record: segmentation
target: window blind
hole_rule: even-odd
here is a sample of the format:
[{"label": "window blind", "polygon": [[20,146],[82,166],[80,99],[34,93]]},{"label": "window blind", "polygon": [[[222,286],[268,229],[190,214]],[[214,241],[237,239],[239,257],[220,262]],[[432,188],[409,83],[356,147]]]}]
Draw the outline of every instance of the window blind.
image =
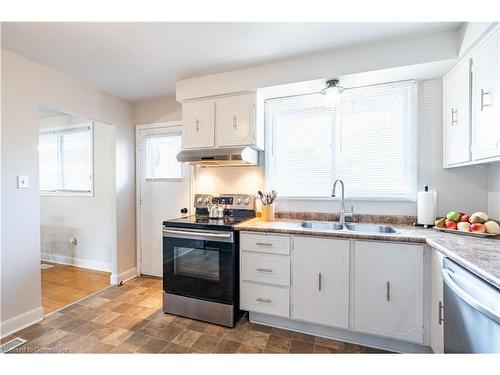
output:
[{"label": "window blind", "polygon": [[313,94],[266,101],[266,123],[271,130],[268,138],[270,154],[266,159],[266,178],[268,187],[279,191],[281,197],[329,198],[334,180],[340,178],[346,183],[346,197],[361,199],[413,200],[416,196],[417,98],[417,83],[413,81],[398,82],[345,90],[338,104],[332,106],[322,94]]}]

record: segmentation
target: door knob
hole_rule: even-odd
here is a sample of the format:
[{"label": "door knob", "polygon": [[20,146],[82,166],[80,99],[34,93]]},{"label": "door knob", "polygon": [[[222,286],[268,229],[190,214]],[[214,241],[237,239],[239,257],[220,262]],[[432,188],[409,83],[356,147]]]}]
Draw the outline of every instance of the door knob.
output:
[{"label": "door knob", "polygon": [[187,208],[183,208],[180,210],[181,214],[187,214],[188,210]]}]

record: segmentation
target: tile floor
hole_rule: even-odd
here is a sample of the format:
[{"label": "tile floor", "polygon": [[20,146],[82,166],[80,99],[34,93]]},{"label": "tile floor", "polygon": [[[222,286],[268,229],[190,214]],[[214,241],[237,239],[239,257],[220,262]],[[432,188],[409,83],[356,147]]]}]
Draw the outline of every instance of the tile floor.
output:
[{"label": "tile floor", "polygon": [[236,327],[232,329],[162,313],[162,280],[143,277],[131,280],[121,287],[111,287],[68,307],[47,316],[43,321],[2,340],[6,342],[16,336],[26,339],[27,343],[17,348],[12,352],[23,353],[384,353],[379,350],[250,323],[246,316],[242,316]]}]

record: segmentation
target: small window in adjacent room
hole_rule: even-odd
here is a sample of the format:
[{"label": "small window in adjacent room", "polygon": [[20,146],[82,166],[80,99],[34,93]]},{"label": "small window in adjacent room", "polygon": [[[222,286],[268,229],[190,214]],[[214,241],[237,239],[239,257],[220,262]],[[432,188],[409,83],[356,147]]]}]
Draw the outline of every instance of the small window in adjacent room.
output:
[{"label": "small window in adjacent room", "polygon": [[391,200],[412,201],[416,199],[417,172],[417,132],[417,83],[411,81],[346,89],[337,105],[330,103],[325,95],[312,94],[266,100],[267,151],[266,160],[266,181],[269,189],[276,189],[283,198],[329,198],[335,178],[342,179],[346,185],[346,197],[363,200]]},{"label": "small window in adjacent room", "polygon": [[62,129],[52,130],[41,130],[39,134],[39,172],[40,190],[42,194],[55,195],[59,194],[64,195],[93,195],[93,124],[89,123]]},{"label": "small window in adjacent room", "polygon": [[168,135],[151,135],[146,138],[146,178],[150,180],[160,179],[175,180],[182,178],[181,167],[181,163],[177,161],[176,155],[181,151],[181,135],[177,133],[173,133]]}]

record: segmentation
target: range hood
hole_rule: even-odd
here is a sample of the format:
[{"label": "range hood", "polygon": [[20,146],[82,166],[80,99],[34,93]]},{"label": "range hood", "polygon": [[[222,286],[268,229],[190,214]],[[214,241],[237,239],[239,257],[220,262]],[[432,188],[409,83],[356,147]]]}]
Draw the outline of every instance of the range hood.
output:
[{"label": "range hood", "polygon": [[233,148],[203,149],[181,151],[177,156],[177,160],[180,162],[203,167],[223,167],[246,166],[257,166],[259,161],[259,155],[258,151],[250,147],[237,147]]}]

